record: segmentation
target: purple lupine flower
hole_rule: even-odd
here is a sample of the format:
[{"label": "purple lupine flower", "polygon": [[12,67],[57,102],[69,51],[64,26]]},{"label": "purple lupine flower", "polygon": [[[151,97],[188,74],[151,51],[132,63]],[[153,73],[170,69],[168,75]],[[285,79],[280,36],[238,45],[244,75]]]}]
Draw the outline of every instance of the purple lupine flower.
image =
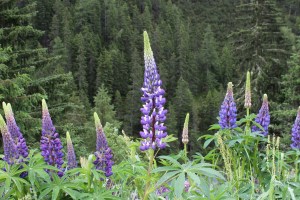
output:
[{"label": "purple lupine flower", "polygon": [[232,82],[229,82],[228,84],[227,91],[226,95],[220,109],[219,114],[220,118],[219,120],[219,124],[221,127],[221,129],[229,129],[234,128],[238,125],[236,125],[237,112],[236,105],[234,101],[233,92],[233,86]]},{"label": "purple lupine flower", "polygon": [[167,200],[169,199],[168,196],[166,196],[170,191],[167,187],[163,186],[162,186],[156,190],[156,194],[157,196],[161,196],[165,198]]},{"label": "purple lupine flower", "polygon": [[160,76],[158,72],[151,48],[148,35],[146,31],[144,31],[144,56],[145,64],[144,81],[142,89],[143,95],[141,98],[142,102],[144,103],[143,108],[140,109],[143,115],[141,118],[141,123],[143,126],[143,131],[140,132],[140,134],[143,139],[141,143],[140,150],[144,151],[150,148],[155,149],[156,147],[161,148],[166,148],[166,143],[162,142],[162,138],[167,137],[166,126],[164,126],[164,122],[166,119],[167,110],[163,108],[166,100],[163,96],[166,92],[161,88],[162,82]]},{"label": "purple lupine flower", "polygon": [[96,131],[97,135],[96,146],[96,152],[94,153],[96,157],[96,159],[94,162],[96,169],[101,170],[104,172],[105,172],[105,176],[108,177],[112,175],[113,174],[112,170],[112,166],[114,163],[112,160],[113,154],[112,156],[112,152],[108,145],[100,120],[96,112],[94,114]]},{"label": "purple lupine flower", "polygon": [[[42,134],[40,142],[41,146],[40,147],[42,153],[41,153],[44,158],[45,162],[50,165],[55,166],[59,169],[62,170],[62,166],[64,162],[63,159],[64,153],[63,155],[62,148],[63,148],[60,140],[59,135],[56,131],[56,130],[52,122],[51,117],[49,113],[47,105],[45,100],[43,98],[42,103],[42,116],[43,114],[42,121]],[[59,170],[58,174],[59,176],[63,176],[63,172]]]},{"label": "purple lupine flower", "polygon": [[71,138],[69,132],[66,133],[67,149],[67,157],[68,165],[67,163],[68,169],[72,169],[77,167],[77,164],[76,157],[74,149]]},{"label": "purple lupine flower", "polygon": [[2,135],[4,150],[4,156],[3,160],[7,162],[10,166],[11,165],[18,162],[19,156],[19,152],[18,154],[17,148],[12,138],[10,132],[9,134],[8,128],[1,114],[0,116],[0,128]]},{"label": "purple lupine flower", "polygon": [[292,142],[291,147],[296,149],[300,149],[300,106],[299,106],[296,119],[295,120],[292,130],[292,135],[291,140]]},{"label": "purple lupine flower", "polygon": [[5,114],[7,125],[8,130],[17,148],[19,155],[23,157],[23,158],[27,158],[28,154],[28,147],[27,147],[25,139],[22,134],[15,120],[13,112],[10,103],[6,104],[3,101],[3,106]]},{"label": "purple lupine flower", "polygon": [[263,132],[259,127],[255,126],[252,127],[252,132],[257,131],[262,131],[262,133],[265,136],[269,135],[268,134],[268,127],[270,123],[270,118],[268,102],[267,94],[264,94],[263,101],[262,105],[257,116],[255,120],[255,122],[259,124],[263,127],[264,131]]},{"label": "purple lupine flower", "polygon": [[184,185],[184,191],[187,192],[189,191],[190,185],[189,181],[187,180],[185,180]]}]

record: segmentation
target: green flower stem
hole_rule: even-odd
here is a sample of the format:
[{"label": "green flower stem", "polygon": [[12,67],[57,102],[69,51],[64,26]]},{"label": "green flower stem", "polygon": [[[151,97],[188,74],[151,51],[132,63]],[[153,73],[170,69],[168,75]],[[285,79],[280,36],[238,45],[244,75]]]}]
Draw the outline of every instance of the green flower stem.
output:
[{"label": "green flower stem", "polygon": [[185,162],[186,164],[188,159],[187,154],[187,144],[184,144],[184,148],[185,158]]},{"label": "green flower stem", "polygon": [[[247,121],[246,126],[246,134],[250,133],[250,121]],[[250,113],[250,109],[248,108],[246,108],[247,115],[247,119],[249,117]]]},{"label": "green flower stem", "polygon": [[297,156],[295,162],[295,166],[296,164],[295,169],[295,180],[293,181],[297,182],[298,178],[298,162],[297,162],[299,158],[298,152],[297,151]]},{"label": "green flower stem", "polygon": [[146,184],[145,190],[144,193],[143,200],[147,200],[148,198],[148,196],[150,192],[149,189],[150,191],[150,181],[151,183],[150,175],[153,167],[154,157],[154,150],[150,149],[149,151],[150,155],[149,160],[149,165],[147,173],[148,177]]}]

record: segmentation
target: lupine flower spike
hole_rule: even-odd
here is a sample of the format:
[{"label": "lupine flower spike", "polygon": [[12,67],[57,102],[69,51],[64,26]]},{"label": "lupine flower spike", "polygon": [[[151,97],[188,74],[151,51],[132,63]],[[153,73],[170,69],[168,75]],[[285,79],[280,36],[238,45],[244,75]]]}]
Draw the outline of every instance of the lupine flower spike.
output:
[{"label": "lupine flower spike", "polygon": [[10,165],[11,165],[18,162],[16,161],[19,159],[19,155],[17,149],[17,148],[9,132],[6,124],[1,114],[0,116],[0,128],[2,135],[4,151],[4,156],[3,160],[5,161]]},{"label": "lupine flower spike", "polygon": [[262,105],[257,116],[255,120],[256,123],[260,124],[263,128],[264,129],[263,131],[258,127],[257,126],[253,126],[252,128],[252,132],[257,131],[262,131],[262,133],[265,136],[269,135],[268,134],[268,127],[270,123],[270,117],[269,110],[268,99],[267,94],[264,94],[263,101]]},{"label": "lupine flower spike", "polygon": [[[44,158],[45,162],[50,165],[55,166],[59,169],[62,170],[62,166],[64,162],[63,159],[64,153],[63,155],[62,148],[63,148],[60,140],[59,135],[56,131],[56,130],[52,122],[51,116],[50,116],[47,105],[45,100],[43,98],[42,103],[42,134],[40,144],[41,142],[40,146],[42,153],[41,153]],[[58,174],[59,176],[63,176],[63,172],[59,170]]]},{"label": "lupine flower spike", "polygon": [[252,108],[251,107],[251,90],[250,77],[250,73],[248,70],[247,75],[246,81],[245,96],[245,102],[244,107],[248,109]]},{"label": "lupine flower spike", "polygon": [[94,162],[96,169],[101,170],[105,172],[105,176],[108,177],[112,175],[112,167],[113,163],[112,158],[112,152],[108,145],[100,120],[97,114],[98,113],[94,113],[95,123],[97,137],[96,144],[96,151],[95,153],[96,159]]},{"label": "lupine flower spike", "polygon": [[292,135],[291,140],[292,142],[291,147],[296,149],[300,149],[300,106],[299,106],[296,119],[293,126],[292,131]]},{"label": "lupine flower spike", "polygon": [[219,120],[219,124],[221,127],[221,129],[229,129],[234,128],[237,126],[236,123],[237,112],[236,105],[234,101],[233,94],[233,86],[232,82],[229,82],[228,84],[227,91],[226,95],[220,109],[219,114],[220,118]]},{"label": "lupine flower spike", "polygon": [[66,133],[67,149],[67,157],[68,165],[67,163],[68,169],[72,169],[77,167],[77,164],[76,157],[74,149],[71,138],[69,132]]},{"label": "lupine flower spike", "polygon": [[166,143],[161,140],[167,136],[166,126],[164,126],[164,122],[166,119],[167,110],[163,108],[166,101],[164,97],[165,91],[161,88],[162,84],[156,65],[151,48],[148,35],[146,31],[144,31],[144,60],[145,64],[144,81],[142,89],[143,95],[141,98],[142,102],[144,103],[143,108],[140,109],[143,115],[141,118],[141,123],[143,127],[143,131],[140,132],[140,134],[143,139],[141,143],[140,150],[144,151],[150,149],[148,148],[156,149],[156,147],[161,148],[161,149],[166,147]]},{"label": "lupine flower spike", "polygon": [[182,142],[183,144],[187,144],[189,142],[188,135],[188,129],[189,117],[189,113],[187,113],[185,120],[184,126],[182,134]]},{"label": "lupine flower spike", "polygon": [[6,104],[3,101],[3,107],[7,124],[7,127],[10,134],[17,148],[19,155],[23,157],[23,158],[27,158],[28,154],[28,148],[26,144],[26,142],[15,120],[13,112],[10,103]]}]

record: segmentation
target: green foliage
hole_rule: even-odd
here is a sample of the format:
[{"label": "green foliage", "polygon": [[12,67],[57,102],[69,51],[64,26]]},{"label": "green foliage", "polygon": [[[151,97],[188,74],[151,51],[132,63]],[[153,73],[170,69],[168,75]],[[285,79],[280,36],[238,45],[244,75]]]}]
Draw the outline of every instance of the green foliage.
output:
[{"label": "green foliage", "polygon": [[97,94],[94,99],[95,104],[94,111],[98,113],[99,113],[100,119],[105,126],[108,121],[110,123],[115,127],[120,129],[121,123],[116,120],[116,110],[115,112],[114,107],[111,103],[111,98],[103,84],[99,88]]}]

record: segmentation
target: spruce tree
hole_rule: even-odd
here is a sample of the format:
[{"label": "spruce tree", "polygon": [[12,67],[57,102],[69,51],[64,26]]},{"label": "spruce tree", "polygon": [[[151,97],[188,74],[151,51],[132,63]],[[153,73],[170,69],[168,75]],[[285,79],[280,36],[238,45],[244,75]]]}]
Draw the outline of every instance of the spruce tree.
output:
[{"label": "spruce tree", "polygon": [[138,136],[141,128],[140,123],[139,123],[141,115],[140,108],[142,107],[142,103],[140,99],[142,94],[140,90],[143,84],[143,67],[142,63],[141,56],[136,48],[134,48],[131,57],[130,67],[132,65],[130,77],[131,79],[130,91],[127,93],[125,103],[126,101],[126,106],[124,122],[124,130],[129,134],[133,135]]},{"label": "spruce tree", "polygon": [[282,15],[279,9],[278,9],[274,0],[257,0],[246,3],[241,3],[237,8],[237,14],[236,23],[238,26],[237,30],[231,35],[234,42],[235,54],[234,56],[238,59],[237,68],[239,70],[237,74],[241,74],[243,76],[238,79],[242,79],[241,83],[245,83],[243,78],[246,71],[250,70],[252,73],[252,87],[258,96],[256,99],[268,91],[268,95],[275,96],[279,91],[279,79],[281,75],[285,73],[287,68],[286,61],[288,57],[289,46],[286,42],[280,29],[283,27]]},{"label": "spruce tree", "polygon": [[[177,123],[177,135],[180,141],[181,141],[181,131],[182,131],[186,113],[190,113],[191,114],[193,102],[193,96],[191,91],[190,91],[188,83],[181,77],[180,77],[178,81],[175,93],[174,102],[173,100],[173,105],[176,105],[175,111],[176,115]],[[191,122],[193,119],[191,116],[190,118]]]},{"label": "spruce tree", "polygon": [[100,118],[102,124],[105,126],[106,122],[110,123],[111,124],[116,128],[120,128],[121,124],[116,118],[116,111],[115,111],[111,101],[111,97],[108,92],[108,91],[104,86],[102,83],[101,87],[99,87],[97,94],[94,98],[94,105],[95,103],[94,111],[97,112]]},{"label": "spruce tree", "polygon": [[46,49],[40,47],[39,39],[43,34],[43,32],[36,29],[32,26],[34,14],[35,14],[35,3],[15,0],[0,1],[0,40],[2,57],[0,63],[0,102],[5,102],[10,103],[15,111],[15,116],[21,129],[23,132],[26,138],[30,137],[28,142],[32,144],[35,140],[34,136],[38,131],[35,127],[40,121],[34,117],[41,117],[35,115],[35,111],[44,95],[41,87],[33,85],[32,75],[34,70],[42,66],[47,62],[46,54]]},{"label": "spruce tree", "polygon": [[209,90],[214,88],[217,87],[217,80],[218,74],[220,77],[219,60],[217,49],[217,44],[212,30],[210,25],[208,25],[205,30],[205,32],[200,51],[200,55],[202,68],[204,72],[206,75],[206,89]]}]

